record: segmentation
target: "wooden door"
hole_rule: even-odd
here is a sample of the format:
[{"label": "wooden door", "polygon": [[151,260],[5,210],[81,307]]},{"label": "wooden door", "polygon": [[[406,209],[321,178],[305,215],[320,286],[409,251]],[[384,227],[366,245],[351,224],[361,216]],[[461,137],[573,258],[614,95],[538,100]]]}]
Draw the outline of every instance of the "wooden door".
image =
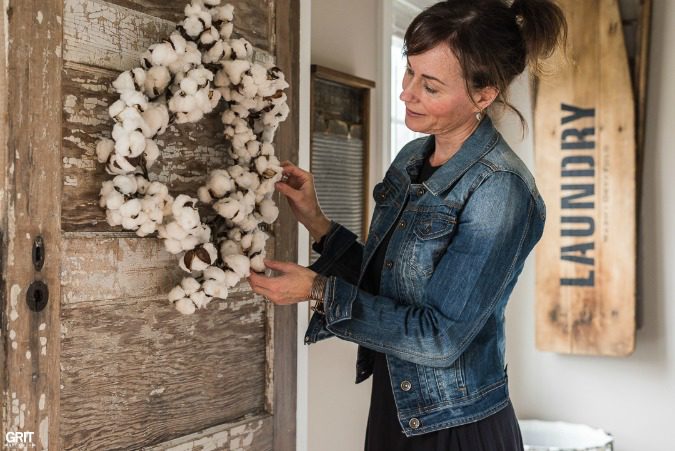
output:
[{"label": "wooden door", "polygon": [[[186,0],[6,0],[0,27],[0,143],[0,232],[2,240],[2,304],[3,432],[29,432],[34,449],[295,450],[296,364],[296,307],[275,308],[253,294],[245,280],[232,291],[227,301],[215,301],[190,317],[181,315],[167,302],[167,293],[182,277],[174,259],[157,238],[140,238],[107,225],[97,200],[101,182],[108,177],[96,160],[95,143],[100,137],[109,136],[112,125],[106,110],[113,97],[111,83],[120,71],[138,66],[139,56],[150,45],[167,37],[182,17]],[[272,60],[286,73],[291,114],[276,135],[276,155],[281,159],[297,160],[298,0],[231,0],[235,8],[235,31],[255,45],[257,59]],[[173,126],[159,139],[164,152],[153,176],[168,182],[173,194],[194,193],[210,169],[220,166],[225,145],[218,116],[213,115],[197,124]],[[272,229],[267,251],[276,259],[296,260],[296,227],[285,202],[279,202],[280,216]],[[40,237],[45,264],[39,269],[33,264],[33,243]],[[33,311],[26,300],[38,301]]]}]

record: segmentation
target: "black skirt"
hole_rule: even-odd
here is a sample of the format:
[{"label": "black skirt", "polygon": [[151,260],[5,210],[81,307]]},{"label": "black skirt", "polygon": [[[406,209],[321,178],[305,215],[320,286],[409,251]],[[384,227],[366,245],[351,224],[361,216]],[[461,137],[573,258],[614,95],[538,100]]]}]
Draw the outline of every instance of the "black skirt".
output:
[{"label": "black skirt", "polygon": [[365,451],[523,451],[522,438],[515,413],[510,402],[506,407],[486,418],[476,422],[410,437],[406,437],[402,430],[398,419],[385,357],[383,353],[375,352],[371,400],[365,442]]}]

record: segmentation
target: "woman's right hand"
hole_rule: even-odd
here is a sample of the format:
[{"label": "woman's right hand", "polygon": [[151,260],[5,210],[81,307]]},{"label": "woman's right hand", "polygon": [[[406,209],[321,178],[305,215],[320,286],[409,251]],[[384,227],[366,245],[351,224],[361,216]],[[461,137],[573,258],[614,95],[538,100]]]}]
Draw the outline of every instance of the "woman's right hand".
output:
[{"label": "woman's right hand", "polygon": [[315,241],[319,241],[329,230],[331,225],[330,221],[322,211],[319,204],[314,185],[314,178],[312,174],[297,167],[289,161],[285,161],[281,163],[286,181],[280,181],[276,183],[275,188],[286,197],[293,212],[297,220],[307,228]]}]

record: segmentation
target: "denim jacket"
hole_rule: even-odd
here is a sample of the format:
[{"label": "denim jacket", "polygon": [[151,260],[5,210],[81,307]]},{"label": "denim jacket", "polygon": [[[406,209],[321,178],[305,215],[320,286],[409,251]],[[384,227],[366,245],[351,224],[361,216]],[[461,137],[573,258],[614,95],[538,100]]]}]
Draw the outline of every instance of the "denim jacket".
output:
[{"label": "denim jacket", "polygon": [[[325,314],[313,313],[305,337],[305,343],[310,344],[332,336],[357,343],[356,384],[372,375],[372,349],[385,353],[400,425],[407,437],[480,420],[503,408],[509,401],[505,363],[504,309],[528,255],[542,235],[545,219],[545,206],[530,172],[486,117],[458,151],[423,184],[413,183],[434,141],[433,136],[413,140],[403,148],[373,192],[375,206],[366,244],[360,243],[354,233],[334,222],[325,238],[321,257],[309,268],[329,277],[324,293]],[[380,243],[391,227],[395,227],[386,252],[379,293],[375,296],[359,289],[365,269]]]}]

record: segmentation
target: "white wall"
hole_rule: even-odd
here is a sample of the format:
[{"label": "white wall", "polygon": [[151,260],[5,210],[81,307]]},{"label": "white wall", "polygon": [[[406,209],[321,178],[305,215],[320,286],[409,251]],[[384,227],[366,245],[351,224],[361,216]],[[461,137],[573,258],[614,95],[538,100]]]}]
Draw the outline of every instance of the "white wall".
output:
[{"label": "white wall", "polygon": [[[675,87],[672,82],[675,71],[675,53],[671,50],[675,39],[675,0],[655,0],[653,21],[646,151],[644,173],[640,278],[642,288],[644,327],[638,332],[636,352],[629,358],[610,358],[567,356],[536,351],[534,344],[534,257],[529,260],[513,293],[507,315],[507,351],[512,399],[519,417],[577,422],[603,428],[615,436],[617,451],[669,451],[675,449],[675,441],[670,430],[675,422],[675,323],[675,290],[675,228],[669,225],[675,223],[675,197],[666,182],[675,169],[675,151],[667,133],[675,115]],[[356,345],[333,338],[311,346],[309,353],[309,451],[358,451],[362,449],[372,380],[354,385]],[[376,76],[378,30],[376,0],[312,0],[312,62],[374,80]],[[519,125],[505,121],[504,133],[518,154],[533,168],[532,135],[521,141]],[[531,123],[531,99],[527,81],[523,76],[514,86],[511,99]],[[373,143],[371,148],[389,152]]]},{"label": "white wall", "polygon": [[[615,437],[615,449],[619,451],[669,451],[675,449],[673,430],[675,422],[675,277],[675,198],[669,178],[675,168],[671,129],[675,115],[673,75],[675,71],[675,52],[671,49],[675,39],[675,1],[657,0],[654,5],[648,106],[646,152],[644,167],[643,197],[639,279],[642,289],[644,325],[637,335],[636,351],[629,358],[613,358],[568,356],[536,351],[534,343],[534,265],[530,262],[513,294],[507,316],[507,347],[511,394],[519,418],[536,418],[584,423],[605,429]],[[531,116],[528,85],[521,79],[512,95],[521,111]],[[527,160],[532,162],[532,144],[530,138],[514,147]],[[509,140],[516,145],[518,136]]]},{"label": "white wall", "polygon": [[[371,378],[360,384],[354,384],[357,345],[336,338],[332,338],[309,346],[308,451],[358,451],[363,449],[371,387]],[[377,0],[312,0],[312,23],[311,62],[370,80],[377,80]],[[377,128],[377,91],[371,92],[371,161],[370,185],[372,189],[380,159],[380,147],[376,144]]]}]

